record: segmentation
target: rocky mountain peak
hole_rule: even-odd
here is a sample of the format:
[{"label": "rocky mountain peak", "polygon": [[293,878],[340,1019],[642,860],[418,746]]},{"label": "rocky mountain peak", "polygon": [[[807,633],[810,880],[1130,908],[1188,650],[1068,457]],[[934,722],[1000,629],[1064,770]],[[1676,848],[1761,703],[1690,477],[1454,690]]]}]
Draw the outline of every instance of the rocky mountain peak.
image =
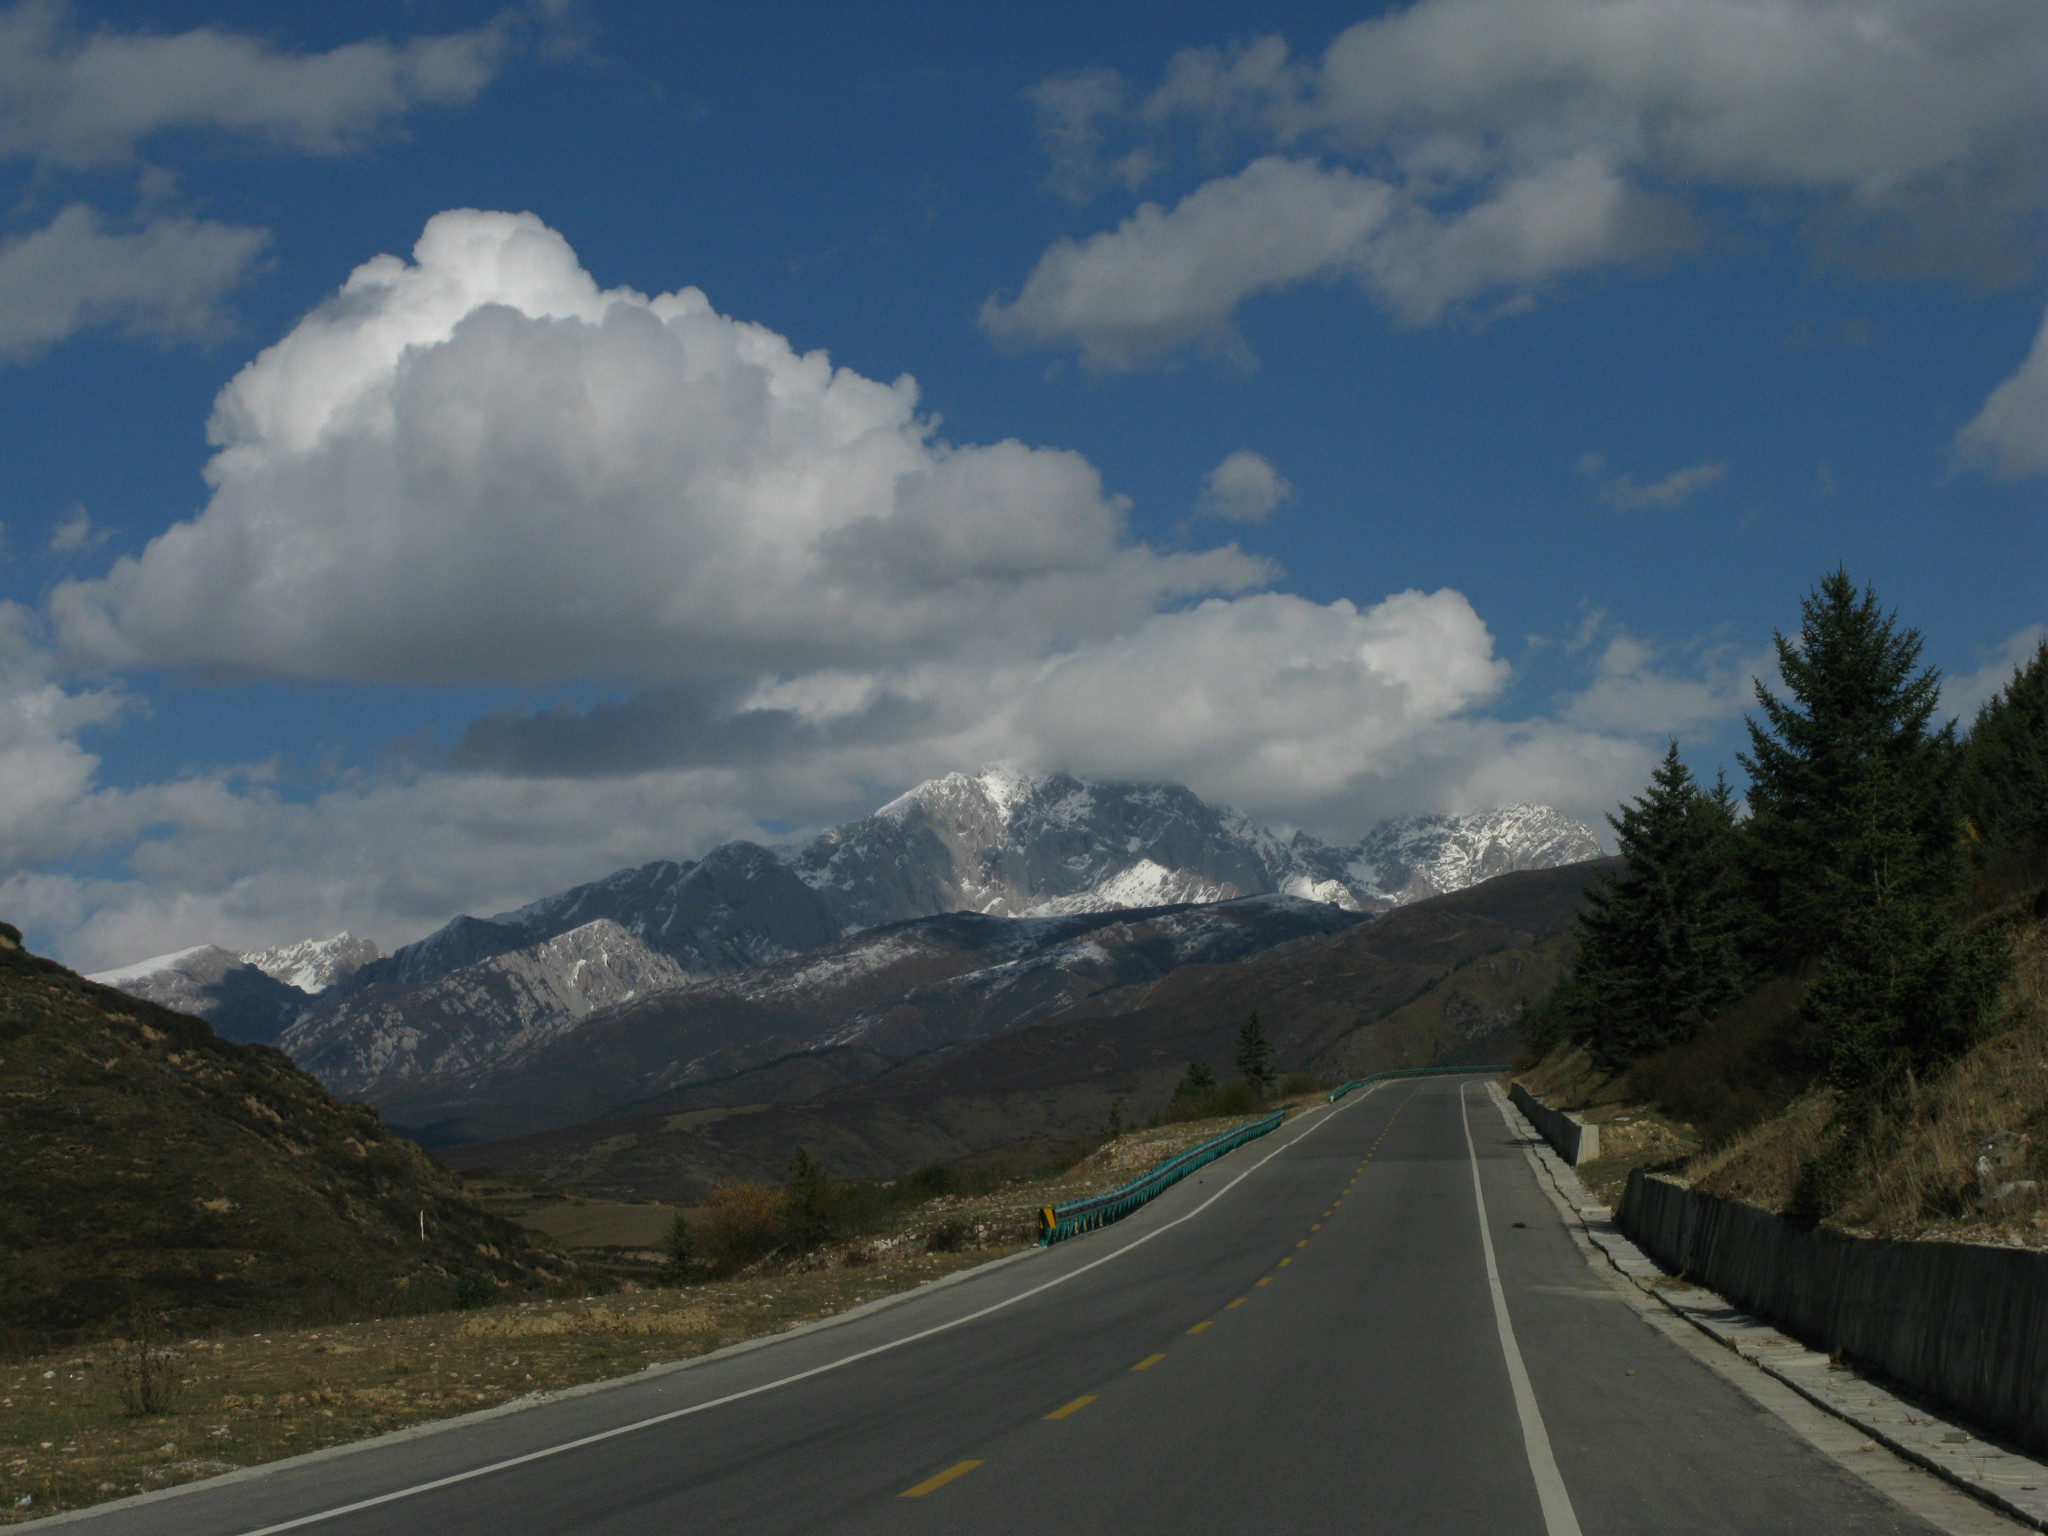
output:
[{"label": "rocky mountain peak", "polygon": [[310,995],[317,994],[383,956],[376,942],[344,931],[324,940],[307,939],[259,952],[242,954],[241,960],[277,980]]}]

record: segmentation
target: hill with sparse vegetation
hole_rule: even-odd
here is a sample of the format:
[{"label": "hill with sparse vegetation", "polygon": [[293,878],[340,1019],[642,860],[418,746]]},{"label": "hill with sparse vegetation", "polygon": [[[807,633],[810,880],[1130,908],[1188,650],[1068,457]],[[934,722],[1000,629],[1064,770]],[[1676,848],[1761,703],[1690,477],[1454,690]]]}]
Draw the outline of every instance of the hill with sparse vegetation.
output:
[{"label": "hill with sparse vegetation", "polygon": [[204,1022],[96,984],[23,948],[18,930],[0,923],[0,1227],[0,1345],[15,1353],[115,1329],[243,1326],[420,1311],[563,1288],[576,1267],[537,1235],[485,1211],[415,1145],[383,1130],[373,1110],[337,1101],[276,1049],[225,1041]]}]

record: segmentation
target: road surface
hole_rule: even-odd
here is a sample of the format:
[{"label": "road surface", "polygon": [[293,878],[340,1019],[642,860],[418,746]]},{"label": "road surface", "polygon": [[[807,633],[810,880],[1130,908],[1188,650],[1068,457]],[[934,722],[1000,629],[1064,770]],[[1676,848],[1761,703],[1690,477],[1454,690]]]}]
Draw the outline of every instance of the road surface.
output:
[{"label": "road surface", "polygon": [[294,1530],[328,1536],[669,1536],[679,1533],[1176,1533],[1448,1533],[1499,1536],[1933,1532],[1940,1528],[1893,1502],[1655,1328],[1587,1263],[1479,1079],[1392,1083],[1309,1114],[1205,1169],[1126,1222],[842,1323],[543,1406],[389,1440],[67,1521],[94,1536],[245,1536]]}]

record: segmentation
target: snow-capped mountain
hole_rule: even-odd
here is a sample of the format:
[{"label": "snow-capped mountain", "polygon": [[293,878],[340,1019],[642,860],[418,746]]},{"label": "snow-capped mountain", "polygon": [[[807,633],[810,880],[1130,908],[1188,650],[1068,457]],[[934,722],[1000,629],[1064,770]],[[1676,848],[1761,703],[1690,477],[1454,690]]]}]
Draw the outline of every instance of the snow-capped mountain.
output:
[{"label": "snow-capped mountain", "polygon": [[1091,784],[1064,774],[1030,775],[998,765],[925,782],[865,818],[827,830],[804,844],[772,850],[744,841],[723,845],[696,862],[656,861],[484,919],[459,917],[429,937],[364,966],[341,988],[426,981],[604,917],[696,976],[717,975],[773,962],[878,924],[960,910],[1015,917],[1217,901],[1255,894],[1288,894],[1356,911],[1381,910],[1516,869],[1552,867],[1601,855],[1592,830],[1542,805],[1386,822],[1353,847],[1336,848],[1300,832],[1286,839],[1175,784]]},{"label": "snow-capped mountain", "polygon": [[[691,862],[657,860],[486,918],[463,916],[387,957],[345,934],[241,958],[207,946],[96,978],[204,1016],[240,1038],[269,1039],[290,1023],[283,1045],[339,1092],[361,1092],[372,1083],[462,1075],[516,1057],[629,992],[640,995],[775,964],[877,926],[961,911],[1006,919],[1073,917],[1279,894],[1359,914],[1379,911],[1516,870],[1553,867],[1600,856],[1592,830],[1542,805],[1387,822],[1349,848],[1276,833],[1173,784],[1092,784],[1064,774],[1031,775],[998,766],[927,781],[865,817],[781,850],[735,841]],[[565,979],[581,963],[588,982]]]},{"label": "snow-capped mountain", "polygon": [[1419,817],[1381,822],[1362,841],[1339,854],[1351,880],[1391,906],[1461,889],[1515,870],[1559,867],[1601,857],[1603,852],[1593,830],[1544,805],[1523,804],[1468,815]]},{"label": "snow-capped mountain", "polygon": [[215,945],[202,945],[92,975],[86,978],[160,1005],[205,1018],[222,1037],[243,1042],[272,1043],[307,1000],[304,993],[270,975],[241,956]]},{"label": "snow-capped mountain", "polygon": [[354,990],[328,1008],[307,1011],[286,1029],[277,1043],[337,1094],[358,1095],[423,1078],[458,1075],[516,1060],[556,1034],[572,1028],[597,1009],[683,986],[690,978],[675,961],[648,948],[613,921],[599,919],[534,945],[495,955],[418,986],[395,981]]},{"label": "snow-capped mountain", "polygon": [[312,996],[353,974],[364,965],[381,958],[382,951],[374,941],[355,937],[345,931],[325,940],[309,939],[259,952],[242,954],[241,959],[273,978]]}]

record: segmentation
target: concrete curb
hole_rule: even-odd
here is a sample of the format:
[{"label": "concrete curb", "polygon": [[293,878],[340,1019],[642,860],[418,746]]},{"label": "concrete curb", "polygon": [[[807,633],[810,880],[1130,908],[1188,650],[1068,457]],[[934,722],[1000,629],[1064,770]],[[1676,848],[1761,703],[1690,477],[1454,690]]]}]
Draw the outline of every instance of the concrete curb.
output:
[{"label": "concrete curb", "polygon": [[2048,1531],[2048,1466],[2007,1447],[1989,1442],[1831,1361],[1702,1288],[1661,1283],[1673,1279],[1619,1231],[1609,1208],[1594,1202],[1572,1170],[1494,1082],[1487,1089],[1511,1132],[1521,1138],[1591,1242],[1620,1274],[1683,1320],[1747,1360],[1823,1410],[1857,1427],[1894,1452],[2033,1529]]},{"label": "concrete curb", "polygon": [[1600,1134],[1598,1126],[1585,1122],[1578,1115],[1552,1108],[1534,1095],[1520,1082],[1515,1082],[1508,1096],[1512,1104],[1570,1167],[1596,1159],[1600,1154]]}]

